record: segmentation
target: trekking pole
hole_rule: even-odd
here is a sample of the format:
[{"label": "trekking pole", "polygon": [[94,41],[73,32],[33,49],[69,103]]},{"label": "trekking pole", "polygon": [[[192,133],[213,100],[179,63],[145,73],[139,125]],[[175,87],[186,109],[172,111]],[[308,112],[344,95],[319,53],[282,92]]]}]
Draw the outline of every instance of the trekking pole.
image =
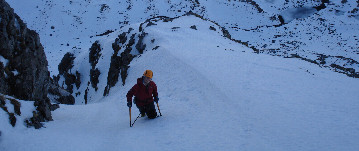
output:
[{"label": "trekking pole", "polygon": [[129,108],[129,112],[130,120],[130,127],[132,127],[131,122],[132,124],[131,119],[131,108]]},{"label": "trekking pole", "polygon": [[161,117],[162,115],[160,111],[160,109],[158,103],[159,102],[156,102],[160,115]]},{"label": "trekking pole", "polygon": [[142,114],[140,113],[136,118],[132,124],[130,124],[130,127],[132,127],[140,116]]}]

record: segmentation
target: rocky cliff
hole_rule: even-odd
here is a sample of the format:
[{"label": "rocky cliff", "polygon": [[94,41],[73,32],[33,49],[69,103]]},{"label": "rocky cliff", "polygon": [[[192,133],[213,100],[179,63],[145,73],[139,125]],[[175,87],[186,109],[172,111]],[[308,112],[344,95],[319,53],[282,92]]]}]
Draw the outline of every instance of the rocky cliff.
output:
[{"label": "rocky cliff", "polygon": [[[7,95],[22,100],[28,100],[35,101],[33,106],[36,106],[36,111],[33,112],[33,117],[26,120],[27,126],[34,126],[35,128],[39,128],[43,125],[39,122],[52,121],[51,108],[52,106],[48,97],[47,98],[50,79],[50,75],[47,67],[48,63],[45,55],[43,46],[41,45],[39,36],[35,31],[28,29],[26,25],[8,4],[4,0],[0,0],[0,93],[3,95]],[[0,107],[9,114],[11,124],[14,126],[16,122],[16,118],[13,113],[7,111],[4,100],[8,99],[19,108],[16,114],[21,115],[20,108],[21,104],[18,100],[7,98],[2,96]]]}]

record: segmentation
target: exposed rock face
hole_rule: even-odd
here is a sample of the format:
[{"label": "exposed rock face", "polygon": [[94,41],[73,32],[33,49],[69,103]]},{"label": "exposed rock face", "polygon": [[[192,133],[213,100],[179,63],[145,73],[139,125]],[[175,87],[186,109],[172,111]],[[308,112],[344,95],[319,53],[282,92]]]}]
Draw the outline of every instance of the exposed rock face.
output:
[{"label": "exposed rock face", "polygon": [[[116,86],[114,85],[118,82],[119,74],[121,74],[122,83],[123,85],[125,84],[125,80],[127,76],[127,72],[130,63],[134,57],[135,56],[131,55],[132,47],[135,43],[135,38],[136,34],[132,34],[128,42],[124,47],[125,48],[123,52],[119,55],[118,54],[119,50],[120,50],[122,45],[126,44],[127,39],[126,35],[130,33],[133,29],[129,28],[131,29],[127,32],[128,33],[124,32],[118,36],[115,41],[112,45],[114,52],[113,56],[111,58],[110,68],[108,74],[107,81],[107,85],[104,92],[104,96],[108,94],[111,87]],[[145,36],[139,36],[141,43],[142,43],[143,37]],[[139,46],[140,48],[144,50],[146,46],[145,45],[143,46]]]},{"label": "exposed rock face", "polygon": [[[73,92],[73,85],[75,84],[77,88],[79,87],[81,83],[80,78],[80,73],[76,71],[76,74],[72,74],[71,71],[74,61],[75,58],[73,54],[68,52],[65,55],[62,59],[58,67],[59,73],[59,75],[62,75],[65,79],[64,83],[62,83],[60,84],[63,88],[65,83],[66,87],[66,90],[72,94]],[[60,76],[58,76],[54,78],[55,82],[58,83],[59,77]],[[60,93],[54,92],[56,93],[51,93],[57,95]],[[59,90],[54,90],[57,91],[61,91]],[[55,91],[50,91],[53,92]],[[66,94],[65,96],[67,96]]]},{"label": "exposed rock face", "polygon": [[[67,104],[72,104],[76,103],[74,98],[71,94],[73,93],[73,85],[75,84],[77,88],[79,87],[81,83],[80,78],[80,73],[76,71],[76,74],[72,74],[71,71],[74,62],[75,56],[71,53],[66,53],[65,55],[58,66],[59,74],[57,77],[54,77],[54,81],[50,83],[49,88],[49,93],[52,98],[58,102],[56,103]],[[65,79],[63,84],[62,82],[59,87],[59,79],[61,74]],[[66,90],[64,89],[64,85],[66,85]]]},{"label": "exposed rock face", "polygon": [[142,54],[146,47],[146,43],[145,45],[143,42],[144,37],[148,34],[144,32],[143,32],[139,35],[139,39],[137,45],[136,43],[136,48],[140,54]]},{"label": "exposed rock face", "polygon": [[0,1],[1,9],[0,38],[0,54],[4,59],[8,60],[7,64],[1,63],[2,72],[0,74],[0,92],[6,94],[22,99],[33,100],[41,100],[47,97],[47,84],[50,78],[47,66],[48,65],[45,54],[38,35],[35,31],[29,30],[20,18],[20,17],[13,13],[13,9],[3,0]]},{"label": "exposed rock face", "polygon": [[[49,86],[49,94],[48,96],[53,99],[52,100],[56,101],[56,103],[65,104],[69,104],[71,105],[75,103],[75,101],[74,97],[70,93],[59,86],[54,82],[51,82]],[[57,108],[58,107],[51,107],[54,108],[50,110],[53,110]]]},{"label": "exposed rock face", "polygon": [[[37,107],[37,111],[33,111],[38,115],[37,121],[29,122],[30,126],[32,123],[48,121],[52,120],[50,109],[51,105],[49,99],[47,98],[48,90],[48,86],[50,79],[50,75],[47,67],[48,63],[38,35],[35,31],[28,29],[19,16],[15,14],[13,9],[3,0],[0,0],[0,75],[0,93],[12,96],[24,100],[31,100],[35,101],[35,106]],[[15,116],[10,116],[14,113],[8,113],[11,118],[11,124],[14,126],[16,122]],[[14,106],[20,106],[15,101],[11,101],[14,102]],[[17,113],[21,114],[20,109],[16,108]],[[41,123],[34,127],[39,128],[41,127]]]},{"label": "exposed rock face", "polygon": [[89,63],[90,63],[92,67],[90,71],[90,79],[93,89],[94,87],[97,92],[98,87],[97,86],[98,82],[99,84],[99,79],[98,79],[101,73],[97,67],[96,69],[96,66],[100,57],[101,57],[101,45],[100,45],[97,40],[92,46],[90,49],[89,58]]},{"label": "exposed rock face", "polygon": [[[9,112],[5,104],[6,104],[5,101],[5,97],[1,95],[0,96],[0,108],[1,108],[7,113],[9,117],[9,121],[12,126],[15,126],[16,122],[16,118],[14,113]],[[14,104],[14,108],[15,112],[17,115],[21,115],[21,113],[20,108],[21,104],[15,100],[11,100],[11,103]]]}]

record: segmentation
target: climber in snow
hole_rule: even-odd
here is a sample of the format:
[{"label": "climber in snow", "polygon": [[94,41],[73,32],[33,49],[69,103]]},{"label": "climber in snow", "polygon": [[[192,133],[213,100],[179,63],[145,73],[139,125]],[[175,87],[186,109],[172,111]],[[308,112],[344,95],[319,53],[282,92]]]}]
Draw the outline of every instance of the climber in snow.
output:
[{"label": "climber in snow", "polygon": [[158,105],[159,100],[158,95],[156,83],[152,81],[153,73],[151,70],[146,70],[143,75],[143,76],[137,79],[137,83],[129,90],[126,96],[127,98],[127,105],[130,109],[132,106],[132,97],[135,96],[133,101],[136,105],[136,106],[139,110],[142,117],[146,116],[147,114],[148,118],[153,119],[157,117],[157,114],[154,103],[155,101]]}]

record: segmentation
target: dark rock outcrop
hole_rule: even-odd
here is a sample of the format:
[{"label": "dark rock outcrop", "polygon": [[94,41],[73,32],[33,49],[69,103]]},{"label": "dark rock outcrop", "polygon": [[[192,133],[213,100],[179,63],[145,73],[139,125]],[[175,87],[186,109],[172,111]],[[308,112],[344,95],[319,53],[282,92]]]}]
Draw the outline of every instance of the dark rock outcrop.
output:
[{"label": "dark rock outcrop", "polygon": [[329,3],[329,0],[321,0],[321,5],[314,7],[312,8],[314,8],[318,11],[319,11],[326,8],[326,7],[325,3]]},{"label": "dark rock outcrop", "polygon": [[[48,86],[50,79],[50,74],[47,68],[48,62],[47,62],[43,46],[41,45],[39,36],[35,31],[28,29],[26,25],[19,16],[15,14],[13,9],[4,0],[0,0],[0,57],[2,61],[0,61],[0,93],[15,97],[16,98],[24,100],[31,100],[35,101],[36,111],[34,111],[38,116],[37,121],[32,121],[27,123],[30,125],[34,122],[43,122],[52,120],[51,112],[50,110],[51,104],[47,96],[48,92]],[[20,105],[13,100],[10,102],[14,105],[16,114],[21,114]],[[9,113],[11,123],[14,127],[16,119],[13,113]],[[41,128],[40,124],[39,126],[35,126],[35,128]]]},{"label": "dark rock outcrop", "polygon": [[101,73],[100,73],[99,69],[95,68],[97,69],[91,69],[90,72],[90,79],[92,87],[95,88],[96,92],[98,89],[97,85],[99,82],[99,77]]},{"label": "dark rock outcrop", "polygon": [[[71,105],[75,103],[75,100],[73,96],[69,92],[62,88],[55,82],[51,82],[49,86],[49,97],[51,97],[54,102],[62,104],[67,104]],[[52,106],[51,110],[55,110],[59,106],[56,104]]]},{"label": "dark rock outcrop", "polygon": [[217,29],[212,26],[210,26],[209,29],[215,31],[217,31],[215,30]]},{"label": "dark rock outcrop", "polygon": [[14,127],[16,123],[16,118],[14,114],[15,113],[10,113],[7,108],[5,104],[6,104],[5,99],[5,97],[1,95],[0,98],[0,108],[1,108],[7,113],[9,117],[9,121],[12,126]]},{"label": "dark rock outcrop", "polygon": [[11,104],[13,104],[14,108],[14,112],[18,115],[20,116],[21,114],[21,110],[20,109],[21,105],[19,101],[18,103],[18,101],[14,99],[10,99]]},{"label": "dark rock outcrop", "polygon": [[136,47],[136,48],[140,54],[142,54],[146,47],[146,43],[145,45],[143,42],[144,37],[148,34],[144,32],[143,32],[138,36],[139,38],[139,39],[135,47]]},{"label": "dark rock outcrop", "polygon": [[90,49],[89,58],[89,62],[91,65],[93,70],[95,68],[97,64],[99,59],[101,56],[101,47],[99,43],[98,42],[97,40],[95,43],[93,43]]},{"label": "dark rock outcrop", "polygon": [[196,30],[197,30],[197,27],[194,25],[189,28]]},{"label": "dark rock outcrop", "polygon": [[63,74],[69,72],[70,69],[72,69],[74,60],[75,58],[73,54],[68,52],[68,53],[65,54],[60,63],[58,66],[59,74]]},{"label": "dark rock outcrop", "polygon": [[94,44],[93,42],[91,49],[90,47],[89,60],[90,65],[91,63],[92,69],[90,71],[90,79],[92,87],[95,88],[96,92],[98,89],[97,84],[99,83],[99,79],[98,79],[101,73],[100,71],[96,66],[100,57],[101,57],[101,45],[100,45],[97,40]]},{"label": "dark rock outcrop", "polygon": [[[123,33],[119,35],[120,36],[114,40],[116,41],[112,44],[114,52],[114,53],[111,58],[110,68],[108,74],[107,81],[107,85],[105,88],[104,92],[104,96],[108,94],[111,87],[116,86],[114,85],[118,82],[119,74],[121,74],[122,82],[123,86],[125,84],[125,80],[127,76],[127,72],[130,63],[134,57],[134,56],[129,53],[132,51],[132,47],[135,43],[135,38],[136,34],[132,34],[129,40],[128,41],[127,45],[125,45],[125,49],[118,57],[118,53],[121,48],[121,46],[125,44],[127,40],[126,33],[127,32],[123,32]],[[131,32],[131,28],[127,33]]]},{"label": "dark rock outcrop", "polygon": [[41,101],[37,101],[33,104],[38,108],[36,108],[37,112],[33,111],[33,117],[30,118],[25,121],[28,127],[34,127],[37,129],[42,127],[44,125],[40,122],[52,121],[53,120],[51,115],[51,111],[55,108],[53,107],[58,107],[58,105],[51,105],[49,99],[45,99]]},{"label": "dark rock outcrop", "polygon": [[14,14],[13,10],[4,0],[0,0],[1,11],[0,36],[0,54],[4,59],[8,60],[7,64],[2,63],[1,80],[0,87],[1,93],[10,95],[20,99],[29,100],[41,100],[47,97],[47,85],[50,78],[47,66],[48,65],[45,54],[38,35],[35,31],[29,30],[20,18],[20,17]]},{"label": "dark rock outcrop", "polygon": [[[74,60],[75,58],[73,54],[68,52],[65,55],[62,59],[58,67],[59,73],[60,74],[56,77],[54,77],[55,84],[56,83],[58,83],[59,77],[59,75],[61,75],[65,78],[64,83],[62,83],[60,84],[62,88],[64,88],[64,84],[66,84],[66,91],[73,93],[73,89],[74,85],[75,84],[78,89],[81,83],[80,79],[81,77],[80,73],[77,70],[75,74],[72,73],[71,70],[73,66]],[[56,93],[57,90],[53,90],[50,92],[56,92],[51,94],[53,94],[57,95],[60,93]],[[55,88],[53,87],[55,86],[51,87],[49,88]],[[65,96],[67,96],[66,94]]]}]

